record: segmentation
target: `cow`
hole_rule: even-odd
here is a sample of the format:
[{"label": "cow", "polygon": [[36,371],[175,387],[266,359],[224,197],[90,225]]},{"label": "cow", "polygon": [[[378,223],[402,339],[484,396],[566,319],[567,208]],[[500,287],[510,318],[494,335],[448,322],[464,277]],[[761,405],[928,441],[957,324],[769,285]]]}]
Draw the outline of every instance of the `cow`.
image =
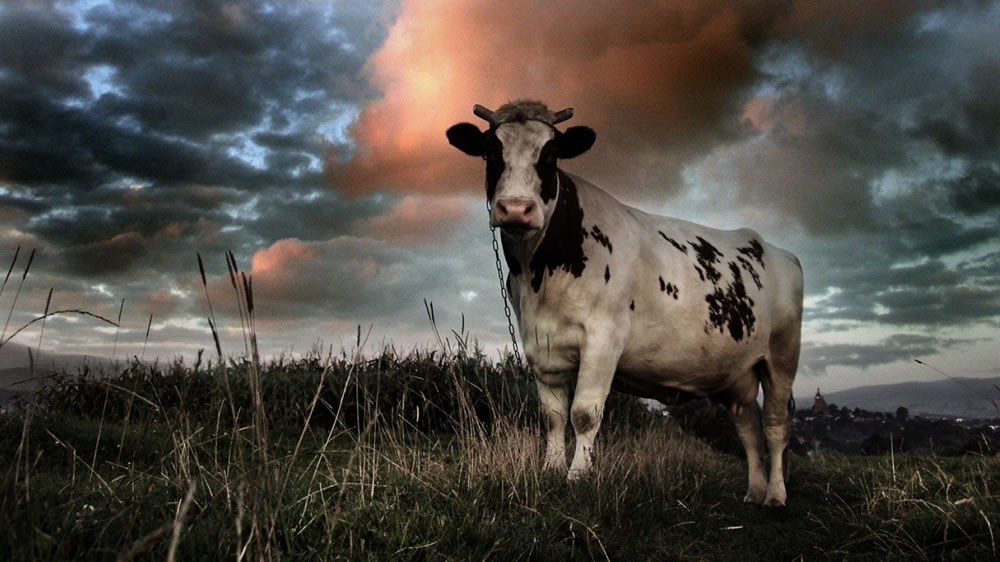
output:
[{"label": "cow", "polygon": [[[559,160],[575,158],[590,149],[597,136],[589,127],[574,126],[561,131],[554,126],[572,117],[571,107],[555,113],[538,101],[518,100],[493,111],[477,104],[472,111],[489,124],[485,132],[472,123],[459,123],[446,130],[449,143],[469,155],[485,159],[485,189],[490,208],[490,225],[500,229],[503,252],[509,271],[507,286],[528,363],[536,382],[546,432],[545,468],[566,471],[565,430],[567,419],[573,424],[576,446],[567,476],[572,481],[590,471],[593,445],[602,420],[605,402],[611,388],[670,404],[684,398],[706,397],[727,407],[747,454],[749,482],[744,502],[769,506],[785,505],[792,385],[798,364],[803,303],[803,273],[796,256],[766,242],[754,230],[719,230],[670,217],[653,215],[624,204],[599,187],[558,167]],[[770,453],[769,478],[764,467],[763,442]],[[758,390],[763,389],[763,407],[757,403]]]}]

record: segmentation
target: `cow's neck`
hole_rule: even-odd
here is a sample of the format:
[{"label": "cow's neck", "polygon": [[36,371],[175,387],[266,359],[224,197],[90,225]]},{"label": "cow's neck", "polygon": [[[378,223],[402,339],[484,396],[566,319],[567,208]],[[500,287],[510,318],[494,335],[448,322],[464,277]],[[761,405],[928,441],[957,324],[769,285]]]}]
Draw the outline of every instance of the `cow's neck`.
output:
[{"label": "cow's neck", "polygon": [[[585,233],[583,226],[583,212],[579,199],[576,185],[568,175],[559,170],[555,207],[551,215],[537,235],[524,240],[516,240],[506,236],[501,237],[505,258],[512,275],[528,282],[535,293],[539,292],[547,278],[559,270],[569,273],[578,278],[585,268],[587,259],[583,252],[583,244]],[[529,264],[526,270],[524,264]]]}]

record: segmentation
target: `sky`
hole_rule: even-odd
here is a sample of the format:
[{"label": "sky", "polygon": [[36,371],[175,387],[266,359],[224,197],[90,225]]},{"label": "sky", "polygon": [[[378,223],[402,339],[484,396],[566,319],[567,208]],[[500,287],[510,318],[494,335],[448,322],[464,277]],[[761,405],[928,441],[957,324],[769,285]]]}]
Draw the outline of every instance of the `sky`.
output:
[{"label": "sky", "polygon": [[[5,317],[18,297],[5,334],[41,315],[51,288],[51,309],[83,309],[122,322],[119,330],[75,313],[51,317],[44,323],[43,351],[168,360],[214,350],[196,254],[201,254],[224,353],[238,355],[245,349],[224,252],[253,278],[257,333],[263,354],[303,354],[315,349],[352,349],[360,327],[370,350],[391,343],[400,351],[437,346],[423,301],[432,302],[441,337],[463,329],[489,353],[508,343],[483,192],[483,163],[448,146],[444,131],[461,120],[482,124],[472,113],[474,103],[494,108],[516,98],[540,99],[554,109],[576,108],[569,125],[589,125],[598,135],[592,151],[562,165],[638,208],[726,229],[748,226],[801,258],[806,280],[806,306],[797,394],[908,380],[937,380],[940,375],[913,362],[918,358],[953,376],[1000,377],[1000,95],[1000,2],[888,0],[688,1],[397,1],[5,0],[0,4],[0,261],[6,266],[22,248],[0,301]],[[39,323],[13,341],[38,346]],[[37,252],[20,293],[15,293],[31,250]]]}]

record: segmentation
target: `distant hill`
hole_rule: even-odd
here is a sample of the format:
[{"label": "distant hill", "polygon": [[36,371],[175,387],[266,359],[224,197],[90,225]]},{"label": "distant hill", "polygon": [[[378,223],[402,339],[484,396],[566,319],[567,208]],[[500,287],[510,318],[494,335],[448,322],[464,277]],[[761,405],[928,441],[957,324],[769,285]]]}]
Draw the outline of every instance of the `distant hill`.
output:
[{"label": "distant hill", "polygon": [[43,384],[52,373],[64,371],[74,373],[77,368],[86,364],[94,367],[103,366],[109,363],[109,359],[83,355],[54,354],[43,350],[39,355],[33,347],[31,351],[34,356],[34,369],[32,370],[27,346],[12,342],[9,342],[0,348],[0,406],[19,393],[34,390]]},{"label": "distant hill", "polygon": [[[842,408],[858,408],[871,411],[894,412],[901,406],[905,407],[911,415],[975,418],[995,418],[1000,416],[990,399],[1000,405],[1000,377],[990,378],[962,378],[925,382],[910,382],[860,387],[824,394],[826,402]],[[813,403],[813,396],[796,398],[797,408],[809,408]]]}]

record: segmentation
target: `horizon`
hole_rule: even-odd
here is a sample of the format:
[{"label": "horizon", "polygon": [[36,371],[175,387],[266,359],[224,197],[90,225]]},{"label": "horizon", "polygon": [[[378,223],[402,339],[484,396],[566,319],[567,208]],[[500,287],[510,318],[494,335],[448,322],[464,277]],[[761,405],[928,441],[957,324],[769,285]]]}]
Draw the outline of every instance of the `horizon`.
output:
[{"label": "horizon", "polygon": [[[214,357],[206,291],[217,316],[224,355],[243,350],[240,322],[224,261],[227,250],[253,279],[262,356],[307,352],[316,344],[351,349],[360,325],[371,347],[391,343],[403,350],[438,346],[423,301],[433,302],[440,333],[464,330],[492,357],[509,344],[482,191],[483,166],[449,147],[443,132],[455,122],[475,122],[473,103],[495,107],[522,96],[576,110],[570,125],[591,125],[598,135],[593,151],[561,166],[594,182],[628,205],[720,228],[748,227],[800,257],[806,281],[803,345],[795,394],[940,379],[1000,377],[995,351],[1000,327],[1000,106],[1000,39],[995,32],[1000,2],[922,4],[883,0],[855,6],[837,2],[723,3],[714,1],[620,4],[598,1],[581,10],[560,2],[541,5],[523,0],[488,7],[473,1],[299,2],[180,2],[158,9],[133,1],[72,0],[65,2],[9,2],[0,10],[0,263],[12,264],[0,311],[13,311],[6,334],[43,313],[52,288],[51,309],[83,309],[114,320],[124,299],[120,329],[72,315],[47,318],[41,349],[65,355],[182,357],[191,362],[200,347]],[[35,348],[40,325],[29,328],[12,341]],[[201,285],[196,255],[203,257],[207,287]],[[30,253],[31,271],[19,286]]]}]

